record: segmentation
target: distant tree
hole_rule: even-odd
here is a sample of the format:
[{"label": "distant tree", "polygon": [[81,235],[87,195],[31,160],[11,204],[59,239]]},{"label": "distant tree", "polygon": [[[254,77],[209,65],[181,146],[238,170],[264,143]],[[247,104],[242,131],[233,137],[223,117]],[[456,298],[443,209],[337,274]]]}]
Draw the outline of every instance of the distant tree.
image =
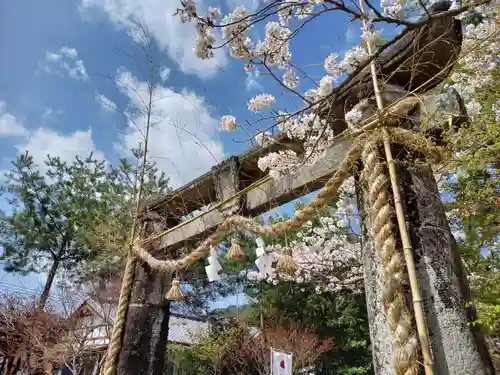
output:
[{"label": "distant tree", "polygon": [[95,256],[95,252],[82,239],[82,231],[101,208],[104,202],[99,198],[106,184],[105,162],[94,158],[92,154],[85,159],[77,158],[70,164],[56,157],[48,156],[44,166],[45,174],[29,154],[25,153],[19,156],[13,163],[13,167],[6,175],[7,180],[2,188],[6,198],[11,205],[12,213],[0,220],[0,243],[3,248],[3,252],[0,258],[4,263],[5,271],[25,274],[32,272],[47,272],[47,279],[39,300],[39,308],[43,309],[46,303],[57,272],[61,268],[70,271],[75,270],[80,263]]},{"label": "distant tree", "polygon": [[[59,158],[48,156],[42,171],[29,154],[25,152],[13,162],[13,168],[6,174],[7,180],[3,188],[4,195],[12,207],[12,213],[0,219],[0,243],[4,249],[0,259],[4,261],[5,271],[25,274],[31,272],[46,272],[48,276],[40,297],[39,308],[43,309],[58,271],[62,268],[71,280],[88,280],[106,269],[111,275],[119,272],[133,219],[133,202],[138,191],[140,163],[131,166],[124,158],[117,167],[107,167],[104,161],[95,159],[92,155],[84,159],[77,157],[73,163],[64,162]],[[154,164],[148,163],[145,167],[143,190],[145,198],[169,191],[168,180],[164,174],[159,172]],[[141,150],[134,150],[134,155],[140,160]]]},{"label": "distant tree", "polygon": [[310,367],[326,352],[331,350],[334,346],[333,339],[320,339],[314,331],[297,324],[284,320],[277,319],[268,322],[266,329],[261,333],[250,327],[233,321],[217,325],[211,332],[196,336],[198,342],[190,347],[175,345],[170,346],[170,356],[179,374],[184,375],[237,375],[241,374],[258,375],[266,375],[270,373],[270,348],[279,348],[294,353],[293,364],[294,372]]},{"label": "distant tree", "polygon": [[[92,220],[86,223],[87,227],[84,233],[86,243],[98,254],[88,262],[82,263],[81,274],[85,280],[96,279],[96,275],[103,280],[110,281],[120,274],[123,267],[130,239],[130,233],[134,220],[136,201],[140,183],[140,175],[143,168],[143,148],[132,149],[133,163],[128,159],[122,158],[116,166],[111,166],[106,175],[107,182],[101,192],[101,200],[103,207],[93,215]],[[146,202],[150,199],[165,195],[170,191],[169,180],[165,173],[159,170],[155,163],[146,161],[144,168],[144,181],[143,181],[141,202]]]},{"label": "distant tree", "polygon": [[59,352],[57,345],[66,334],[68,328],[67,323],[56,311],[50,303],[43,312],[37,308],[38,303],[37,299],[15,294],[0,294],[0,316],[0,356],[4,357],[0,369],[1,373],[5,375],[12,375],[20,372],[30,375],[38,375],[45,374],[47,369],[59,361]]}]

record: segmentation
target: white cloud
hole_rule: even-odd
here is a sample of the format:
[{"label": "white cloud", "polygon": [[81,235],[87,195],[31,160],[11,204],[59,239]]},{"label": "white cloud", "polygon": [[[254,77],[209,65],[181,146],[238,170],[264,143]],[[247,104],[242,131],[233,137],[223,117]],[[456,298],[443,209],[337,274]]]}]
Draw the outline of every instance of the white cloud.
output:
[{"label": "white cloud", "polygon": [[[194,24],[181,24],[179,18],[173,15],[181,4],[177,1],[171,0],[81,0],[81,11],[96,9],[104,12],[112,23],[119,28],[125,28],[132,36],[137,29],[133,22],[138,22],[147,28],[162,49],[166,51],[170,59],[176,62],[184,73],[194,74],[203,79],[212,78],[218,72],[219,68],[226,65],[228,61],[227,54],[221,49],[216,50],[214,59],[202,60],[196,57],[193,51],[196,35]],[[198,7],[203,8],[199,0]]]},{"label": "white cloud", "polygon": [[263,91],[263,87],[261,83],[259,81],[259,75],[256,70],[255,71],[251,71],[247,72],[247,75],[245,80],[245,84],[247,91],[251,92],[252,91]]},{"label": "white cloud", "polygon": [[78,59],[78,54],[76,49],[63,46],[56,52],[45,52],[44,68],[46,72],[55,74],[66,75],[74,79],[84,81],[88,80],[88,76],[84,64],[82,60]]},{"label": "white cloud", "polygon": [[68,135],[64,135],[48,128],[39,128],[26,138],[25,142],[16,146],[19,153],[23,153],[27,150],[33,157],[35,162],[43,169],[44,162],[48,154],[55,157],[60,157],[63,161],[72,162],[76,156],[84,157],[88,156],[90,152],[94,152],[94,156],[100,159],[104,159],[104,154],[96,149],[96,146],[92,139],[92,133],[91,129],[84,131],[77,131]]},{"label": "white cloud", "polygon": [[107,97],[101,94],[96,94],[96,100],[101,106],[105,111],[115,111],[117,108],[116,104],[110,99]]},{"label": "white cloud", "polygon": [[[94,152],[95,156],[104,160],[104,154],[96,149],[96,146],[92,139],[92,134],[91,129],[84,131],[76,131],[69,135],[65,135],[58,133],[52,129],[41,127],[33,131],[28,130],[19,119],[7,112],[5,102],[0,101],[0,136],[9,137],[23,137],[15,146],[19,154],[27,151],[32,155],[36,163],[43,169],[43,165],[47,155],[56,156],[60,157],[64,161],[72,162],[76,156],[86,157],[90,152]],[[47,107],[42,115],[42,119],[46,119],[56,114],[58,114],[62,111],[55,111]]]},{"label": "white cloud", "polygon": [[160,77],[163,83],[164,82],[168,79],[168,78],[171,72],[171,70],[167,67],[165,67],[160,70]]},{"label": "white cloud", "polygon": [[[150,132],[149,149],[151,160],[156,162],[161,169],[170,177],[173,186],[180,186],[208,170],[214,165],[224,159],[223,147],[218,137],[219,120],[215,119],[210,113],[210,108],[202,97],[197,96],[194,92],[184,89],[180,94],[165,86],[158,86],[154,93],[154,100],[151,119],[152,127]],[[145,122],[145,116],[143,103],[136,93],[147,93],[147,84],[138,80],[129,72],[121,71],[117,80],[124,84],[119,86],[122,91],[130,100],[130,104],[140,110],[128,115],[134,122],[129,122],[127,130],[120,146],[122,152],[127,152],[132,148],[137,148],[139,144],[144,142],[141,133],[136,127],[143,130]]]},{"label": "white cloud", "polygon": [[22,136],[26,136],[28,133],[27,129],[24,126],[22,122],[13,115],[7,112],[6,105],[4,101],[0,101],[0,136],[9,137]]}]

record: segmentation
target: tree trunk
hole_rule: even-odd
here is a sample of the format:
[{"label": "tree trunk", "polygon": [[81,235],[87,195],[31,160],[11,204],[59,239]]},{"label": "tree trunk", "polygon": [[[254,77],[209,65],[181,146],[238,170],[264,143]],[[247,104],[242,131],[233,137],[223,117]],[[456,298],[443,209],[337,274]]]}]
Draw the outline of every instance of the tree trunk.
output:
[{"label": "tree trunk", "polygon": [[18,356],[13,363],[14,363],[14,365],[11,370],[11,374],[14,375],[17,373],[20,367],[21,363],[21,358],[22,357]]},{"label": "tree trunk", "polygon": [[2,359],[2,363],[0,365],[0,374],[4,374],[4,370],[8,364],[9,358],[7,355],[3,355]]},{"label": "tree trunk", "polygon": [[62,240],[61,245],[54,257],[53,262],[45,283],[44,288],[40,296],[39,302],[37,307],[39,311],[42,311],[45,307],[47,301],[50,294],[51,289],[62,258],[65,253],[67,244],[69,243],[68,232],[67,231]]},{"label": "tree trunk", "polygon": [[170,287],[171,277],[153,270],[145,263],[137,264],[136,277],[132,293],[121,350],[118,362],[117,375],[163,375],[165,367],[169,325],[170,310],[170,302],[164,298]]},{"label": "tree trunk", "polygon": [[[470,301],[470,294],[455,243],[450,231],[435,180],[430,168],[426,166],[414,167],[414,160],[406,160],[398,165],[398,172],[405,209],[407,223],[410,233],[422,296],[431,344],[435,375],[494,375],[494,370],[484,340],[480,333],[469,324],[475,317],[475,312],[466,306],[466,302]],[[381,300],[381,288],[378,279],[379,261],[368,229],[370,224],[367,214],[369,207],[363,196],[362,189],[358,189],[358,203],[361,221],[365,284],[375,375],[391,375],[391,355],[394,349],[393,339],[385,321]],[[401,161],[406,153],[400,150],[399,154],[395,152]]]},{"label": "tree trunk", "polygon": [[13,354],[12,356],[9,356],[6,360],[6,365],[4,369],[3,375],[10,375],[12,371],[12,367],[14,366],[16,358]]}]

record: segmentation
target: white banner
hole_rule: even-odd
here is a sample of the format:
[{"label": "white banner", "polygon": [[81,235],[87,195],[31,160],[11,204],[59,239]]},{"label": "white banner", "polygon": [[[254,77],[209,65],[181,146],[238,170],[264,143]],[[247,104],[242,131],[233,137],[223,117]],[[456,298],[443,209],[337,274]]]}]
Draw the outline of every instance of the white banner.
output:
[{"label": "white banner", "polygon": [[271,375],[292,375],[292,354],[290,354],[280,351],[271,348]]}]

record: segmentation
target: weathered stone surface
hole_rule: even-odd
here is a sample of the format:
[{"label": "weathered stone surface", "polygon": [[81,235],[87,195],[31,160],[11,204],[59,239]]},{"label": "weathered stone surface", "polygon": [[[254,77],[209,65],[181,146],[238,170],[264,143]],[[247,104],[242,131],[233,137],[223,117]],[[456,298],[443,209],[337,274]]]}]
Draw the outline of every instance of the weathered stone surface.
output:
[{"label": "weathered stone surface", "polygon": [[466,302],[470,300],[470,293],[454,238],[451,233],[433,174],[430,168],[425,166],[406,168],[400,165],[398,169],[405,199],[407,220],[413,248],[429,331],[436,375],[493,375],[494,371],[485,342],[479,331],[467,324],[475,319],[475,310],[466,307]]},{"label": "weathered stone surface", "polygon": [[[212,179],[216,194],[217,201],[223,201],[228,199],[235,195],[240,189],[239,167],[238,156],[232,156],[221,164],[213,168]],[[222,206],[220,210],[226,215],[230,215],[238,212],[241,206],[241,198],[237,199],[233,199]]]},{"label": "weathered stone surface", "polygon": [[[462,269],[455,242],[450,231],[435,180],[430,168],[424,166],[408,168],[408,161],[398,164],[398,172],[405,208],[406,218],[411,238],[424,305],[436,375],[493,375],[494,371],[484,340],[476,329],[468,325],[474,318],[474,311],[466,307],[466,301],[470,301],[469,290]],[[368,212],[369,207],[364,199],[362,189],[358,188],[359,210],[361,221],[363,259],[364,265],[365,287],[373,353],[373,361],[376,375],[391,375],[391,354],[395,350],[392,335],[386,324],[381,301],[381,287],[378,280],[378,272],[380,265],[369,231],[370,223]],[[406,153],[400,150],[400,157]],[[406,300],[411,301],[409,294]]]},{"label": "weathered stone surface", "polygon": [[[312,166],[304,166],[296,177],[285,176],[279,180],[271,180],[254,189],[247,192],[240,198],[236,198],[234,203],[229,202],[220,209],[216,209],[162,236],[160,248],[168,248],[172,250],[184,245],[187,240],[193,241],[211,232],[230,214],[239,213],[240,209],[247,215],[255,216],[303,195],[319,189],[336,169],[351,146],[352,142],[347,140],[338,143],[326,152],[325,157]],[[226,167],[215,170],[217,178],[214,177],[214,181],[218,181],[217,196],[219,201],[226,199],[238,191],[234,190],[238,182],[235,171],[237,167],[234,163],[228,163]],[[244,201],[244,207],[240,206]],[[227,186],[220,186],[227,183]]]},{"label": "weathered stone surface", "polygon": [[[172,275],[163,273],[153,270],[145,263],[139,261],[136,266],[134,283],[131,294],[131,302],[129,306],[120,355],[118,360],[117,375],[159,375],[164,373],[169,326],[170,310],[170,302],[164,298],[171,285]],[[164,225],[154,217],[143,222],[143,234],[147,236],[165,229]]]},{"label": "weathered stone surface", "polygon": [[119,357],[117,375],[158,375],[163,374],[165,367],[165,361],[169,327],[170,305],[164,296],[170,287],[171,278],[151,269],[147,264],[138,264],[136,271],[136,280],[133,288],[131,305],[128,311],[122,350]]}]

